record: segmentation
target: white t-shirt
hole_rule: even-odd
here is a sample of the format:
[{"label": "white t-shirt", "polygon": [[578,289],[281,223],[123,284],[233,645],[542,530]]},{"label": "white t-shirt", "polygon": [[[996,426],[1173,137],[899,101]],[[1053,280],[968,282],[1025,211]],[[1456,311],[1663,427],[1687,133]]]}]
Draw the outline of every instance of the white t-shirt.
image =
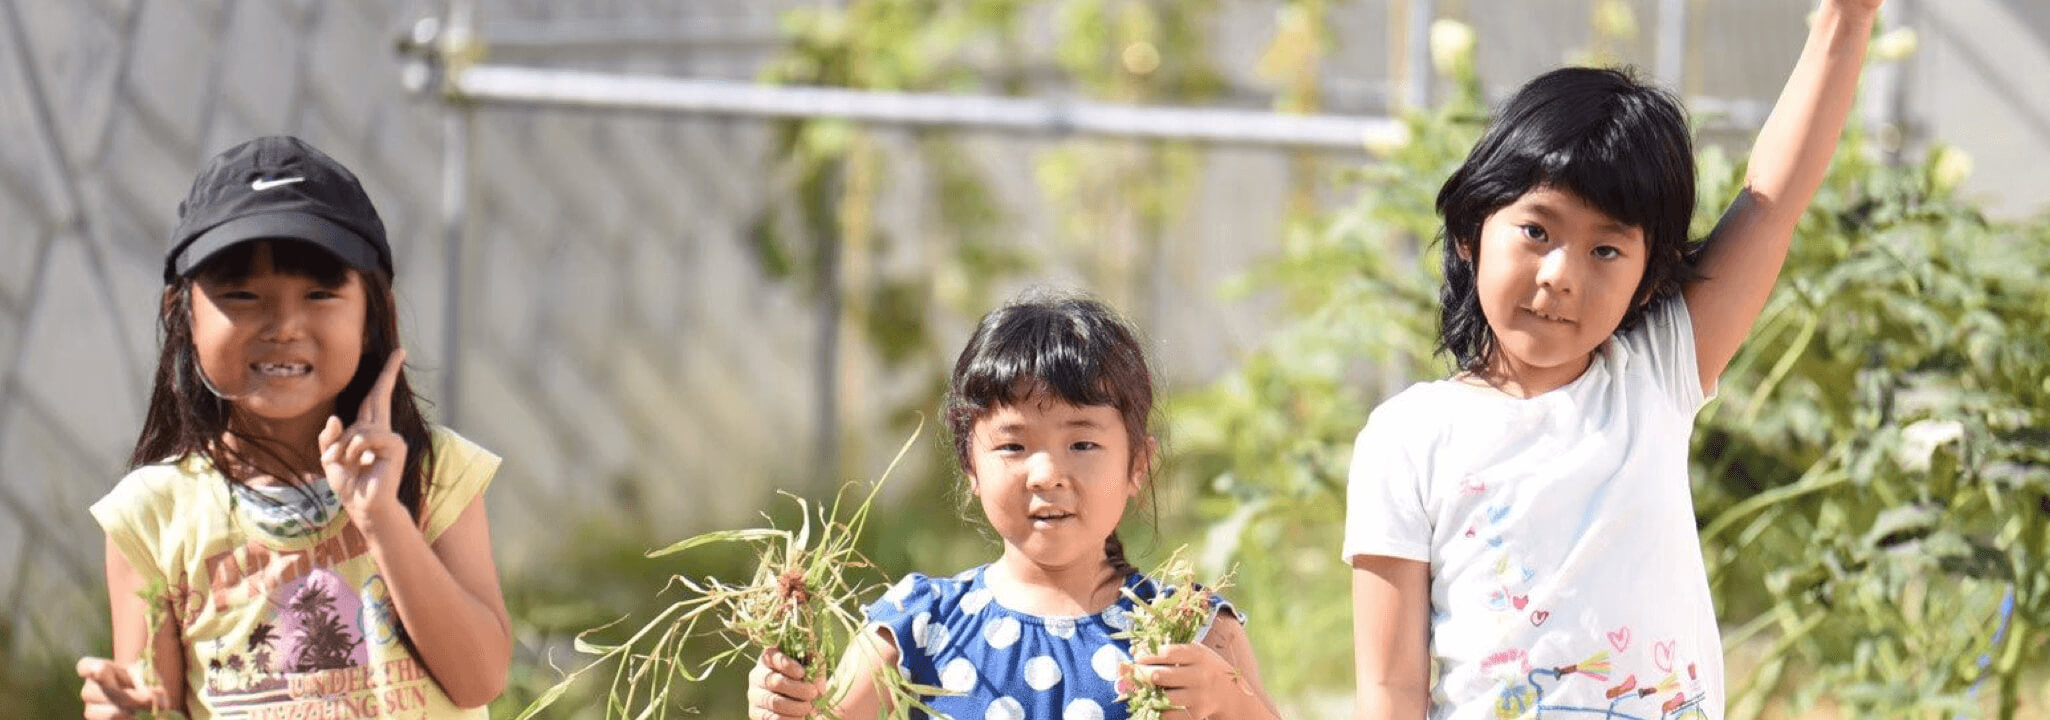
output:
[{"label": "white t-shirt", "polygon": [[1592,717],[1698,719],[1724,716],[1724,674],[1720,640],[1697,533],[1688,477],[1689,438],[1695,414],[1708,398],[1700,386],[1690,315],[1678,297],[1647,309],[1641,325],[1606,342],[1583,375],[1563,387],[1527,400],[1448,380],[1416,384],[1378,406],[1357,439],[1350,472],[1344,558],[1373,554],[1430,563],[1432,718]]}]

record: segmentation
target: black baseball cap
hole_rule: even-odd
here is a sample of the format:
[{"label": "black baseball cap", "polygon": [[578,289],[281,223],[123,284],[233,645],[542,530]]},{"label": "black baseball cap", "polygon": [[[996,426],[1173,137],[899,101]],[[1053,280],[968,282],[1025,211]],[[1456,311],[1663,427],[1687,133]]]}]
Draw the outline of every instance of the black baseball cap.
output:
[{"label": "black baseball cap", "polygon": [[171,248],[166,257],[164,275],[167,285],[188,274],[218,252],[245,241],[269,239],[303,240],[327,250],[355,269],[392,271],[391,253],[381,218],[355,176],[345,167],[303,140],[288,135],[255,138],[216,154],[197,175],[187,197],[178,205],[178,223],[171,234]]}]

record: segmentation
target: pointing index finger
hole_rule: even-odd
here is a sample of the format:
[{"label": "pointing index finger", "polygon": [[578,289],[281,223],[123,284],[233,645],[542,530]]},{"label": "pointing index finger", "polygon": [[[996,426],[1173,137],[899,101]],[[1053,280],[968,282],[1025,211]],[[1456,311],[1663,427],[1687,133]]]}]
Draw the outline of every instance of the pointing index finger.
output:
[{"label": "pointing index finger", "polygon": [[377,380],[366,395],[359,410],[356,424],[385,429],[390,428],[391,402],[398,375],[403,366],[407,351],[400,347],[392,351]]}]

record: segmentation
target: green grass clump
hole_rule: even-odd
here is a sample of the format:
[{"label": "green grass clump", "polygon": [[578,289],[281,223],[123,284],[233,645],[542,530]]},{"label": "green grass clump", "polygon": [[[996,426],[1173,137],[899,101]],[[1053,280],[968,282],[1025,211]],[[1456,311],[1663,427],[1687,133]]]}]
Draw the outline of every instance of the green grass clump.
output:
[{"label": "green grass clump", "polygon": [[[861,611],[865,599],[887,586],[887,579],[856,549],[878,493],[919,434],[913,432],[882,475],[853,503],[849,502],[854,483],[843,486],[830,505],[816,505],[790,493],[779,493],[797,504],[801,520],[797,528],[757,527],[704,533],[647,553],[648,558],[661,558],[708,546],[736,544],[751,546],[760,562],[746,583],[731,583],[716,577],[672,576],[659,593],[680,586],[689,596],[671,604],[619,644],[599,644],[589,637],[621,623],[625,619],[580,632],[574,645],[579,652],[598,656],[594,662],[568,673],[521,712],[515,720],[527,720],[551,705],[583,676],[617,660],[607,697],[606,718],[667,718],[677,682],[700,683],[718,666],[753,662],[762,651],[771,647],[804,664],[814,682],[824,676],[829,663],[848,647],[867,647],[854,641],[866,624]],[[913,708],[931,711],[919,697],[940,691],[909,683],[892,664],[874,663],[879,669],[873,682],[888,719],[908,718]],[[839,720],[833,709],[851,686],[842,681],[814,702],[819,716]],[[689,658],[694,639],[712,635],[725,639],[727,648],[700,660]]]},{"label": "green grass clump", "polygon": [[[1128,586],[1120,591],[1132,601],[1131,626],[1112,637],[1130,640],[1133,658],[1152,654],[1167,646],[1195,643],[1198,634],[1213,618],[1212,599],[1232,582],[1230,571],[1213,583],[1198,587],[1193,563],[1184,556],[1184,547],[1173,552],[1158,572],[1151,575],[1158,588],[1151,601],[1138,597]],[[1128,706],[1131,720],[1162,720],[1167,713],[1181,709],[1170,702],[1165,691],[1143,675],[1133,673],[1129,691],[1121,690],[1119,700]]]}]

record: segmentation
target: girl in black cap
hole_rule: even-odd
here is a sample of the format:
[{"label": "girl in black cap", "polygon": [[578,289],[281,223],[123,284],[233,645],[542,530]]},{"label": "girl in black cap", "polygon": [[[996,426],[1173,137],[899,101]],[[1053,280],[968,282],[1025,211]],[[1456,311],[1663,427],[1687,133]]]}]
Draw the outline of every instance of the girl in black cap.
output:
[{"label": "girl in black cap", "polygon": [[295,137],[264,137],[233,147],[208,162],[182,205],[166,263],[160,318],[162,345],[150,405],[126,478],[90,509],[105,531],[115,657],[80,660],[86,718],[123,718],[172,709],[201,720],[217,716],[479,718],[504,686],[512,646],[482,499],[500,459],[423,416],[405,376],[392,290],[392,256],[377,212],[350,171]]}]

